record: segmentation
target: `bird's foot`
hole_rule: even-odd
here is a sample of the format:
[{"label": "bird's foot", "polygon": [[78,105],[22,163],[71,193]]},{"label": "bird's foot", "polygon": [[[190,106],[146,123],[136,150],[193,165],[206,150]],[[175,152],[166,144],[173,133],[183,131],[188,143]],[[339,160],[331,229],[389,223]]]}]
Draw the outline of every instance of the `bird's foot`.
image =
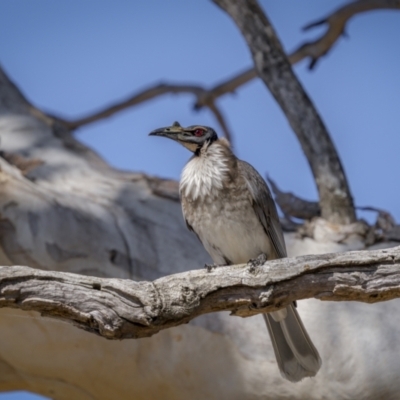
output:
[{"label": "bird's foot", "polygon": [[207,264],[207,262],[204,266],[204,268],[208,271],[206,272],[210,272],[214,269],[220,266],[216,264]]},{"label": "bird's foot", "polygon": [[263,265],[268,259],[267,255],[264,252],[254,259],[250,259],[248,262],[249,268],[249,272],[254,272],[256,267]]}]

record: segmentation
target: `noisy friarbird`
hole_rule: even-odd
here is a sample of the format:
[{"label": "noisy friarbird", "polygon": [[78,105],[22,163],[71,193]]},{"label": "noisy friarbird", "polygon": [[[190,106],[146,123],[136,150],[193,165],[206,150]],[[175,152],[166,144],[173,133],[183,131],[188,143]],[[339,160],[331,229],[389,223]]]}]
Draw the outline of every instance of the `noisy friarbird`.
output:
[{"label": "noisy friarbird", "polygon": [[[227,140],[219,139],[215,131],[210,127],[198,125],[183,127],[176,122],[171,126],[154,130],[149,135],[170,138],[186,147],[193,155],[183,170],[180,182],[180,192],[183,214],[189,229],[195,232],[216,265],[229,265],[245,263],[252,259],[263,257],[268,260],[286,257],[286,248],[275,204],[267,184],[257,171],[248,163],[237,158],[233,153]],[[272,342],[278,365],[283,377],[293,382],[297,382],[306,377],[315,376],[321,365],[321,359],[306,330],[294,305],[291,305],[279,311],[263,314]]]}]

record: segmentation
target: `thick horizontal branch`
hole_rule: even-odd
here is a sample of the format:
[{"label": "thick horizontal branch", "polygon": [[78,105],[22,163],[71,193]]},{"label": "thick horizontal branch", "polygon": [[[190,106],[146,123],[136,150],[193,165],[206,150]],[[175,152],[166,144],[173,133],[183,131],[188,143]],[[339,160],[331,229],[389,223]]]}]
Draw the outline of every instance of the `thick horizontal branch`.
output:
[{"label": "thick horizontal branch", "polygon": [[388,300],[400,297],[400,246],[391,249],[306,256],[269,261],[262,266],[242,265],[195,270],[164,277],[152,282],[136,282],[128,280],[89,277],[68,273],[42,271],[22,266],[0,267],[0,306],[36,311],[46,316],[59,318],[109,339],[138,338],[150,336],[161,330],[186,323],[198,315],[219,311],[230,311],[235,315],[244,317],[276,310],[298,300],[309,298],[337,301],[360,301],[370,303]]}]

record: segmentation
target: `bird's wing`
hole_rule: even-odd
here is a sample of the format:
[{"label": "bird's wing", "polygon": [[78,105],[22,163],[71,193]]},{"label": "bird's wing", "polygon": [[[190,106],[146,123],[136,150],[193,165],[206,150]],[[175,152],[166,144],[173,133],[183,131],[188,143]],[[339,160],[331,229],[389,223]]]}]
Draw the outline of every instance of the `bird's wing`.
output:
[{"label": "bird's wing", "polygon": [[187,201],[185,197],[183,196],[181,192],[180,193],[180,198],[182,209],[183,217],[185,221],[187,228],[191,231],[196,233],[193,228],[188,221],[186,217],[186,201]]},{"label": "bird's wing", "polygon": [[255,169],[251,165],[244,161],[238,159],[238,164],[239,172],[245,180],[250,193],[253,205],[253,208],[261,223],[266,233],[270,239],[279,258],[286,257],[286,249],[282,231],[275,204],[270,191],[265,181]]}]

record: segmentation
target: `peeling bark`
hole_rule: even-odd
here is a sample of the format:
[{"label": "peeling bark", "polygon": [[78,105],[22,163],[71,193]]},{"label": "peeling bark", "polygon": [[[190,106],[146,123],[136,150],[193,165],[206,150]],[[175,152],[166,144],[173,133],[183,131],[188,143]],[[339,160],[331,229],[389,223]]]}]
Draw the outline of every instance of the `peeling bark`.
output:
[{"label": "peeling bark", "polygon": [[0,307],[9,307],[39,312],[46,316],[59,318],[109,339],[139,338],[150,336],[162,330],[186,323],[200,315],[220,311],[231,311],[233,315],[245,317],[277,310],[297,300],[312,298],[335,301],[358,301],[373,303],[400,297],[400,246],[387,250],[365,251],[281,259],[270,261],[259,267],[240,265],[190,271],[161,278],[152,282],[138,282],[123,280],[94,278],[59,272],[45,272],[22,266],[0,267]]}]

